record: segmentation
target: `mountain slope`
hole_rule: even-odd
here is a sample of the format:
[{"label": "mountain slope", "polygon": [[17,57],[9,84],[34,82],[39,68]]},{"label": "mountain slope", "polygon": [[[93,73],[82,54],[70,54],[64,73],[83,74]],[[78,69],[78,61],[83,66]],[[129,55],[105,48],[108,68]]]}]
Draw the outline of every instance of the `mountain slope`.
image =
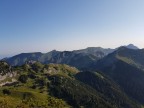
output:
[{"label": "mountain slope", "polygon": [[89,65],[95,61],[97,61],[99,58],[100,60],[100,58],[90,54],[78,53],[78,54],[74,52],[66,51],[62,52],[61,52],[49,60],[50,61],[45,62],[45,64],[50,63],[59,63],[66,64],[77,67],[77,68],[81,69],[87,66],[88,65]]},{"label": "mountain slope", "polygon": [[104,96],[107,100],[109,102],[112,104],[115,104],[115,107],[126,108],[135,108],[139,106],[136,106],[135,102],[128,98],[128,97],[120,88],[120,87],[106,76],[101,73],[97,72],[93,72],[85,71],[87,72],[83,72],[76,74],[76,78],[86,84],[91,86],[92,87]]},{"label": "mountain slope", "polygon": [[[81,108],[79,107],[89,108],[87,107],[93,108],[97,107],[98,108],[104,108],[102,107],[109,108],[113,108],[113,106],[111,105],[103,99],[102,99],[100,94],[90,87],[76,80],[75,81],[74,75],[78,73],[79,72],[76,68],[66,65],[54,64],[44,65],[38,62],[33,62],[35,63],[28,63],[22,66],[18,66],[13,69],[18,72],[17,73],[16,78],[16,83],[9,84],[7,83],[0,88],[0,106],[6,108],[14,108],[18,107],[31,108],[41,108],[39,107],[46,108]],[[3,68],[3,63],[1,66],[3,70],[7,69],[8,68]],[[8,66],[5,62],[4,65]],[[79,92],[79,91],[83,91],[84,92]]]},{"label": "mountain slope", "polygon": [[[30,65],[26,65],[29,67],[26,68],[26,66],[18,67],[14,68],[7,64],[6,62],[0,61],[0,66],[1,78],[0,82],[2,87],[0,87],[0,106],[3,108],[34,108],[39,107],[48,108],[55,108],[53,107],[62,108],[62,107],[66,108],[70,107],[66,102],[60,99],[58,99],[47,94],[47,87],[46,85],[45,87],[41,84],[44,84],[41,79],[43,77],[39,74],[31,74],[31,73],[35,71],[29,70],[26,69],[29,68],[30,69]],[[32,85],[37,82],[37,87],[44,87],[42,88],[32,88]],[[35,66],[41,65],[39,64],[35,64]],[[37,76],[37,78],[35,77],[33,76]],[[45,81],[47,81],[46,78]],[[35,67],[34,69],[36,69]],[[33,78],[35,79],[32,79]],[[14,79],[16,80],[13,80]]]},{"label": "mountain slope", "polygon": [[[79,79],[78,76],[80,76],[86,73],[84,73],[73,67],[67,66],[69,65],[59,64],[48,64],[44,65],[38,62],[28,62],[22,66],[12,67],[17,73],[15,77],[16,81],[15,83],[10,83],[12,84],[7,83],[0,88],[0,105],[3,106],[13,108],[17,107],[32,108],[40,107],[47,108],[81,108],[79,107],[88,108],[141,108],[134,101],[130,101],[126,96],[122,94],[117,86],[109,80],[108,80],[106,76],[99,74],[87,73],[86,75],[88,79],[89,75],[92,80],[90,82],[92,83],[87,83]],[[104,80],[99,78],[104,76]],[[5,67],[1,69],[5,70]],[[4,64],[9,65],[4,62]],[[113,90],[112,92],[109,90]],[[93,85],[90,84],[95,84]],[[96,84],[97,86],[94,85]]]},{"label": "mountain slope", "polygon": [[135,50],[126,48],[125,47],[121,47],[116,51],[103,58],[103,59],[98,61],[95,65],[92,66],[94,70],[99,70],[106,74],[107,75],[111,78],[118,84],[119,84],[122,89],[131,97],[141,103],[144,104],[144,100],[143,96],[144,92],[144,84],[143,86],[144,78],[143,63],[144,55],[144,51],[143,49],[139,50]]},{"label": "mountain slope", "polygon": [[[96,47],[87,47],[89,48],[79,50],[69,51],[58,51],[54,50],[47,53],[42,53],[38,52],[34,53],[24,53],[8,58],[2,59],[7,62],[13,66],[15,66],[19,65],[19,66],[24,64],[28,61],[38,61],[45,64],[52,63],[61,63],[66,64],[77,67],[78,68],[82,70],[83,70],[88,66],[92,64],[96,61],[103,58],[104,57],[113,52],[116,50],[117,50],[117,48],[115,49],[106,48]],[[132,49],[136,49],[137,47],[131,44],[125,47]]]},{"label": "mountain slope", "polygon": [[10,65],[14,66],[18,65],[22,65],[26,63],[26,61],[31,61],[29,60],[38,61],[39,57],[43,55],[43,54],[39,52],[34,52],[36,53],[22,53],[18,55],[16,55],[12,57],[4,59],[4,61],[8,62]]},{"label": "mountain slope", "polygon": [[101,58],[109,54],[110,53],[112,53],[115,49],[106,48],[96,47],[87,47],[89,48],[79,50],[75,50],[74,52],[79,53],[91,54]]},{"label": "mountain slope", "polygon": [[[26,61],[38,61],[42,63],[63,63],[74,66],[77,66],[78,69],[79,68],[85,68],[85,66],[82,67],[82,65],[92,65],[90,64],[94,61],[93,60],[97,61],[97,60],[102,58],[113,52],[119,48],[113,49],[109,48],[93,47],[87,47],[89,48],[79,50],[69,51],[58,51],[54,50],[47,53],[42,53],[38,52],[32,53],[25,53],[19,54],[15,56],[8,58],[4,58],[3,60],[7,62],[13,66],[25,64]],[[124,46],[130,49],[137,49],[139,48],[135,46],[132,44],[128,44],[130,45]],[[79,65],[75,63],[77,63],[81,60],[85,59],[83,58],[87,58],[90,60],[84,60],[84,62],[82,60],[83,64],[85,62],[86,63],[87,61],[87,64],[85,64]],[[74,60],[77,56],[77,59],[73,61]]]},{"label": "mountain slope", "polygon": [[52,63],[61,63],[66,64],[77,67],[77,68],[82,69],[86,67],[88,65],[89,65],[95,61],[99,60],[100,59],[105,56],[104,52],[100,51],[97,51],[102,49],[98,49],[96,52],[90,51],[92,52],[87,51],[85,54],[85,51],[65,51],[61,52],[53,50],[54,51],[49,52],[44,54],[45,53],[24,53],[8,58],[7,58],[3,60],[7,62],[13,66],[15,66],[19,65],[19,66],[24,64],[28,61],[38,61],[45,64]]},{"label": "mountain slope", "polygon": [[51,81],[52,85],[50,87],[49,85],[50,91],[48,91],[52,94],[50,95],[56,96],[56,97],[64,99],[66,101],[75,108],[83,107],[86,108],[113,108],[115,107],[109,104],[111,103],[106,102],[97,91],[96,91],[92,88],[78,81],[73,79],[73,80],[67,77],[63,78],[65,77],[62,76],[55,75],[48,78],[52,80]]}]

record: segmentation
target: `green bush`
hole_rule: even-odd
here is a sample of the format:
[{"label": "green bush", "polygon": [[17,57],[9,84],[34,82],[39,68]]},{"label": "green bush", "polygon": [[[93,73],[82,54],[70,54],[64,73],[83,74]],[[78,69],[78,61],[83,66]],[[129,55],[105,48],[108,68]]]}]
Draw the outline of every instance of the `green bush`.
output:
[{"label": "green bush", "polygon": [[26,75],[21,75],[18,80],[23,83],[26,83],[28,79],[28,76]]},{"label": "green bush", "polygon": [[6,89],[3,89],[3,94],[11,95],[9,94],[11,94],[10,90]]}]

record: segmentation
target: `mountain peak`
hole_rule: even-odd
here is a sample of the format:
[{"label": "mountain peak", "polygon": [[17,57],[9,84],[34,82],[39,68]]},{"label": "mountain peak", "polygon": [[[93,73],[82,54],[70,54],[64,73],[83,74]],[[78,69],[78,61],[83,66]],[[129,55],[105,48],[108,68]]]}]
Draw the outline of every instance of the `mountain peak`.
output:
[{"label": "mountain peak", "polygon": [[138,47],[132,44],[128,44],[130,45],[124,46],[130,49],[140,49]]}]

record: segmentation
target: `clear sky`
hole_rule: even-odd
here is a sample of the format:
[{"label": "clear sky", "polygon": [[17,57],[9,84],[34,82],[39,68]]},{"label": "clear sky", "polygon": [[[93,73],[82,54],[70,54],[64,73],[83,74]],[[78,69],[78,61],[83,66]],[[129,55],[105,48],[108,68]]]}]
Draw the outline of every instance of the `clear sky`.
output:
[{"label": "clear sky", "polygon": [[110,47],[113,48],[117,47],[121,45],[126,45],[132,43],[141,48],[144,48],[144,0],[0,0],[0,57],[12,55],[24,52],[47,52],[54,49],[59,50],[71,50],[84,48],[89,47],[95,47],[100,46],[106,48]]}]

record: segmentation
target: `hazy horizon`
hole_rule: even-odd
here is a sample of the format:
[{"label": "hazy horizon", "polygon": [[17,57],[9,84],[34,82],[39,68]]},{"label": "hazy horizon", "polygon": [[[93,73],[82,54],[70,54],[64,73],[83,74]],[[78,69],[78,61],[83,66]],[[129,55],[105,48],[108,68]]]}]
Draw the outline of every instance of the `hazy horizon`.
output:
[{"label": "hazy horizon", "polygon": [[28,52],[48,52],[55,49],[60,51],[67,50],[74,50],[83,49],[89,47],[93,47],[114,48],[118,47],[122,45],[127,45],[132,43],[140,48],[144,48],[143,46],[144,34],[144,16],[143,12],[144,8],[144,0],[126,0],[128,1],[122,0],[118,1],[114,0],[79,0],[42,0],[44,1],[36,0],[0,0],[0,36],[1,36],[0,43],[0,58],[12,56],[19,53]]},{"label": "hazy horizon", "polygon": [[[0,59],[1,59],[14,56],[22,53],[37,53],[35,52],[47,53],[54,50],[59,51],[71,51],[85,49],[89,47],[84,47],[86,48],[73,49],[69,50],[71,49],[68,50],[64,49],[66,50],[61,50],[55,49],[46,51],[46,52],[37,51],[31,52],[33,51],[25,52],[20,52],[12,54],[6,55],[0,55]],[[107,47],[97,46],[89,46],[92,47],[98,47],[105,48],[109,48],[111,47]],[[112,48],[110,49],[115,49],[122,46],[127,46],[127,45],[122,45],[120,46],[118,46],[114,48]],[[134,46],[138,47],[138,48],[142,49],[144,49],[137,46],[133,44]],[[132,44],[131,42],[130,44],[127,44],[129,45]]]}]

